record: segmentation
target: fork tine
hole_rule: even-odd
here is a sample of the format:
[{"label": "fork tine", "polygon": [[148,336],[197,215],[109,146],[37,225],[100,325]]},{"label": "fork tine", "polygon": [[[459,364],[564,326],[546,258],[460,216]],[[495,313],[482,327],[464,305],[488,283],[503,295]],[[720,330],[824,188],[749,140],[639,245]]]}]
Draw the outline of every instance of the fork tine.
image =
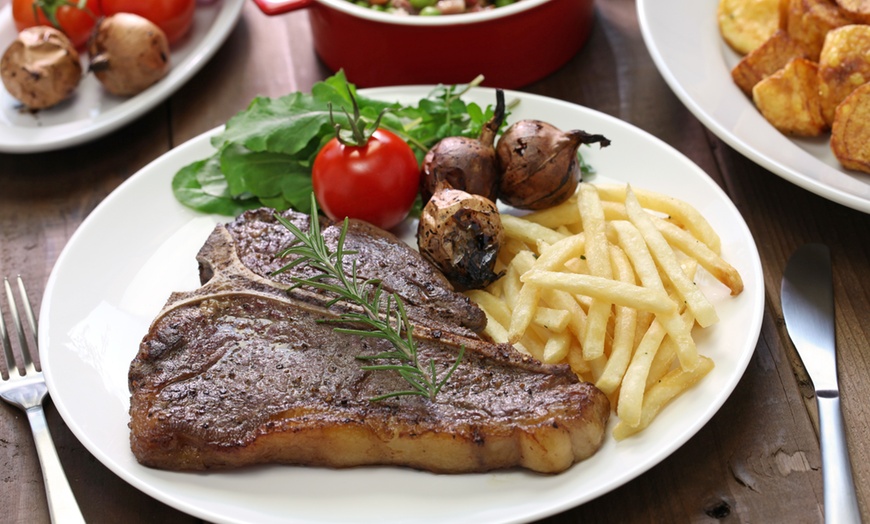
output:
[{"label": "fork tine", "polygon": [[34,313],[33,308],[28,296],[23,279],[22,279],[21,275],[17,275],[17,281],[19,293],[21,300],[23,309],[36,346],[38,349],[38,325]]},{"label": "fork tine", "polygon": [[[31,357],[28,343],[21,319],[8,278],[4,277],[4,285],[8,302],[9,310],[16,328],[22,356],[25,374],[35,369],[34,368],[33,361]],[[11,345],[7,357],[12,354]]]},{"label": "fork tine", "polygon": [[16,371],[15,375],[17,375],[17,367],[8,331],[4,320],[0,314],[0,339],[2,342],[8,374],[9,377],[13,376],[13,370]]}]

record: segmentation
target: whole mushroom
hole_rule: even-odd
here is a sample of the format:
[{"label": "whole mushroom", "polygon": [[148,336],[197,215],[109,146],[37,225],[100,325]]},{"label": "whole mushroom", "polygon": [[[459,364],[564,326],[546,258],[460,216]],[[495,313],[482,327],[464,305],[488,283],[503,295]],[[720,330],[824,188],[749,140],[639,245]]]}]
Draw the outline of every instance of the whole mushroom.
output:
[{"label": "whole mushroom", "polygon": [[120,96],[130,96],[140,93],[165,76],[170,68],[170,49],[166,35],[158,26],[143,17],[129,13],[118,13],[100,20],[88,45],[90,57],[90,69],[108,92]]},{"label": "whole mushroom", "polygon": [[494,202],[482,196],[471,194],[465,191],[451,188],[445,184],[438,188],[423,209],[419,221],[417,239],[420,253],[437,267],[458,289],[471,289],[482,288],[501,277],[494,270],[499,249],[504,241],[504,232],[499,212]]},{"label": "whole mushroom", "polygon": [[0,59],[0,74],[3,84],[8,92],[27,107],[34,110],[49,108],[68,98],[75,90],[80,82],[83,71],[78,54],[71,42],[61,31],[49,26],[36,26],[22,30]]}]

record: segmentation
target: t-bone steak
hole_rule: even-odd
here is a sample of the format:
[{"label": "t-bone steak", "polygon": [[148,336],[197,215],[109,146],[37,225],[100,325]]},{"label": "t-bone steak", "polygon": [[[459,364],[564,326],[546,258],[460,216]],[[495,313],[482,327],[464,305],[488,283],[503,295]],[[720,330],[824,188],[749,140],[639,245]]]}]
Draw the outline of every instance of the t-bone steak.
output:
[{"label": "t-bone steak", "polygon": [[[271,274],[290,260],[275,257],[294,237],[274,219],[271,209],[247,212],[230,224],[217,226],[197,255],[203,285],[194,291],[173,293],[150,327],[129,370],[131,450],[142,465],[173,470],[204,470],[274,463],[342,468],[365,465],[397,465],[444,473],[478,472],[516,467],[549,473],[560,472],[593,454],[602,443],[610,409],[607,397],[591,384],[580,382],[567,366],[543,365],[508,346],[490,343],[478,335],[486,320],[479,308],[458,292],[420,255],[390,233],[351,219],[344,247],[358,252],[345,257],[347,266],[355,257],[359,277],[381,279],[384,289],[399,294],[407,306],[422,363],[431,359],[442,373],[453,364],[461,346],[466,353],[453,375],[434,400],[414,395],[373,401],[373,397],[410,388],[395,371],[365,371],[358,357],[392,349],[385,340],[335,332],[336,323],[323,323],[354,307],[340,302],[329,306],[330,297],[302,286],[288,293],[292,275],[303,276],[311,270],[301,266],[288,273]],[[323,222],[323,235],[334,246],[341,226]],[[285,216],[306,231],[308,216],[286,211]]]}]

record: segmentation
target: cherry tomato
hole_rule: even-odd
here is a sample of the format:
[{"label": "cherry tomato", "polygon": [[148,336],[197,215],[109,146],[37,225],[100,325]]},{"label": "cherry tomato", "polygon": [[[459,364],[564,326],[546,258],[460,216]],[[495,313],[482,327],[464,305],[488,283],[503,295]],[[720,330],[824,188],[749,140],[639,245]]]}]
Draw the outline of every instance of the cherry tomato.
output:
[{"label": "cherry tomato", "polygon": [[192,24],[196,6],[196,0],[99,0],[103,14],[109,16],[121,12],[134,13],[147,19],[163,30],[170,44],[177,42],[188,32]]},{"label": "cherry tomato", "polygon": [[347,217],[364,220],[384,229],[390,229],[405,219],[416,198],[419,188],[420,170],[414,153],[404,141],[393,133],[384,129],[376,129],[364,146],[346,145],[334,137],[317,154],[312,169],[312,182],[315,196],[321,209],[333,220],[342,220]]},{"label": "cherry tomato", "polygon": [[19,32],[26,28],[41,25],[54,26],[65,34],[76,48],[82,48],[87,42],[93,28],[101,14],[99,0],[87,0],[83,9],[79,9],[74,3],[67,0],[13,0],[12,7],[12,13],[16,28]]}]

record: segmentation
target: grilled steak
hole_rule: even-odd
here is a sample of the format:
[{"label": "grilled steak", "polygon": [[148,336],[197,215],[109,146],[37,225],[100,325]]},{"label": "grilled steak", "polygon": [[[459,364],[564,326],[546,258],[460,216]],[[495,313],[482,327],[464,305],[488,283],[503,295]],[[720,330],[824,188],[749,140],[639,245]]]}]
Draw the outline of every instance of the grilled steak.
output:
[{"label": "grilled steak", "polygon": [[[286,284],[269,275],[271,268],[284,264],[273,257],[291,238],[278,239],[278,228],[262,213],[246,215],[227,227],[218,225],[198,256],[206,283],[195,291],[173,294],[144,337],[128,374],[131,393],[131,449],[143,465],[174,470],[195,470],[275,463],[341,467],[375,464],[401,465],[438,472],[474,472],[519,466],[542,472],[559,472],[594,453],[601,444],[610,410],[606,396],[590,384],[580,382],[566,366],[545,366],[523,356],[510,346],[487,343],[468,328],[453,324],[455,311],[444,312],[445,304],[464,304],[465,310],[476,308],[451,291],[415,253],[391,235],[358,223],[351,226],[360,255],[360,270],[381,271],[405,297],[424,291],[416,300],[412,319],[421,361],[433,360],[440,372],[452,365],[461,346],[466,355],[434,402],[420,396],[404,396],[373,402],[370,398],[409,387],[395,372],[363,370],[357,356],[391,350],[387,341],[334,332],[335,324],[319,321],[336,318],[339,303],[328,308],[323,295],[300,288],[288,294]],[[397,257],[387,258],[367,249],[367,238]],[[398,282],[416,282],[410,290]]]}]

